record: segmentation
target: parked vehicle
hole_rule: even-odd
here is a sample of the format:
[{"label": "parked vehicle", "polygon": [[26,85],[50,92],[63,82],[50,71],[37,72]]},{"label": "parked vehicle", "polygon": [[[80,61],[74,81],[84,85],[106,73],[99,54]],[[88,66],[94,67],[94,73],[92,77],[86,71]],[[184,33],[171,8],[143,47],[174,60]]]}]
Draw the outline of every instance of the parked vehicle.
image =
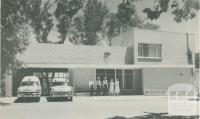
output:
[{"label": "parked vehicle", "polygon": [[50,98],[65,98],[70,101],[74,100],[73,99],[73,87],[71,87],[68,83],[68,79],[64,78],[54,78],[54,80],[53,78],[51,82],[50,93]]},{"label": "parked vehicle", "polygon": [[20,86],[17,91],[17,94],[18,98],[28,97],[33,98],[40,98],[41,94],[41,87],[39,78],[35,76],[27,76],[23,78],[21,82]]}]

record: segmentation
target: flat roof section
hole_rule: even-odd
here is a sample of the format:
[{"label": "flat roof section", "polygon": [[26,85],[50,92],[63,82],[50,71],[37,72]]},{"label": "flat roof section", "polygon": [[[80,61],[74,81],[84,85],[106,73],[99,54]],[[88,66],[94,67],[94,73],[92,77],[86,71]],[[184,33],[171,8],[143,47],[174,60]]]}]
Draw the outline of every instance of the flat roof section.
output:
[{"label": "flat roof section", "polygon": [[89,64],[91,65],[83,64],[28,64],[23,66],[25,68],[88,68],[103,69],[131,69],[146,68],[192,68],[195,66],[189,65],[97,65]]}]

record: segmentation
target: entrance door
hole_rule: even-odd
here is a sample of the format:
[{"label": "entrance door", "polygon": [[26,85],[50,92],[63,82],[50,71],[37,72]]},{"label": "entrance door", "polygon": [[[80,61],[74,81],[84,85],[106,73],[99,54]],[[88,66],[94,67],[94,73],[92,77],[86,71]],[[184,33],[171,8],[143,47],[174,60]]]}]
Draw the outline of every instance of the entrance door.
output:
[{"label": "entrance door", "polygon": [[110,79],[115,79],[116,77],[119,81],[120,88],[121,92],[123,92],[129,94],[142,94],[142,70],[140,69],[97,69],[96,72],[96,77],[100,77],[101,80],[103,80],[106,75],[108,82],[110,82]]},{"label": "entrance door", "polygon": [[108,82],[110,82],[111,79],[113,79],[113,82],[116,76],[115,73],[115,69],[97,69],[96,72],[96,80],[98,76],[99,78],[100,76],[100,80],[103,81],[104,77],[107,77]]},{"label": "entrance door", "polygon": [[131,70],[127,69],[129,70],[125,70],[124,73],[124,85],[125,89],[133,89],[134,88],[133,85],[133,79],[134,81],[133,76],[133,70],[129,69]]}]

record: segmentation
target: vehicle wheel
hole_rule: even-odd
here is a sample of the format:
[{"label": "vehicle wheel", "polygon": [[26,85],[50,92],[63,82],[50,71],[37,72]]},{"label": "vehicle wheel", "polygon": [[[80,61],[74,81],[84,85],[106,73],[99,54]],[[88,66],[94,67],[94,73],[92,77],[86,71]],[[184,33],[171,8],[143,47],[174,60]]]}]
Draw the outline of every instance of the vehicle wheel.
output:
[{"label": "vehicle wheel", "polygon": [[40,97],[37,97],[36,100],[36,102],[39,102],[40,101]]}]

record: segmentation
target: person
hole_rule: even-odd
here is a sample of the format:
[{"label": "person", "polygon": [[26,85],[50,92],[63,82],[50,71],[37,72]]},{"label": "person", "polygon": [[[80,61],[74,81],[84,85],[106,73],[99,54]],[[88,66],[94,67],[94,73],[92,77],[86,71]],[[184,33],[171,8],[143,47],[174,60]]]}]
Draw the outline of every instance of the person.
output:
[{"label": "person", "polygon": [[97,80],[96,87],[97,85],[96,89],[97,87],[96,91],[96,95],[99,96],[100,96],[101,88],[101,82],[100,77],[97,77]]},{"label": "person", "polygon": [[108,91],[108,84],[107,77],[105,75],[103,82],[102,81],[103,89],[103,95],[106,96]]},{"label": "person", "polygon": [[115,80],[115,95],[118,96],[120,91],[119,84],[119,82],[117,78]]},{"label": "person", "polygon": [[114,83],[112,78],[110,82],[109,85],[110,83],[109,88],[109,92],[111,96],[114,94]]},{"label": "person", "polygon": [[94,89],[95,89],[94,85],[94,81],[91,79],[89,82],[90,94],[90,96],[93,96]]}]

